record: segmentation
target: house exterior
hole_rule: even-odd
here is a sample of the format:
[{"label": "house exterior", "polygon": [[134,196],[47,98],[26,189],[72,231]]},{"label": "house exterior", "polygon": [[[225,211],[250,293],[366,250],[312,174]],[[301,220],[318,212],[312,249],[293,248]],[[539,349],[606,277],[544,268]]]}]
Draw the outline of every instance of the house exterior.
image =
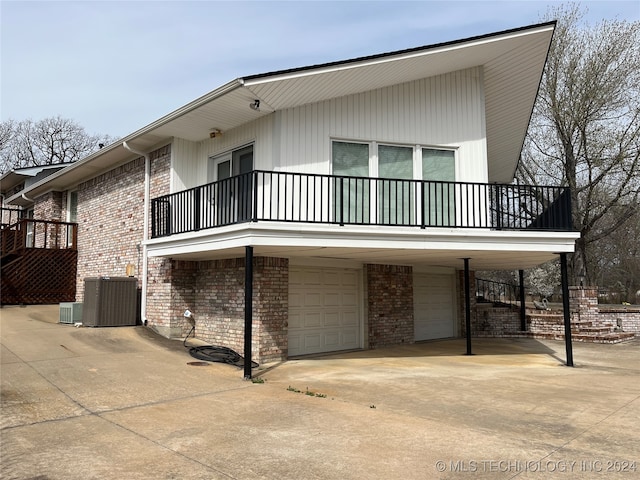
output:
[{"label": "house exterior", "polygon": [[262,363],[299,355],[376,347],[468,335],[469,284],[476,269],[526,269],[572,251],[578,234],[571,231],[569,195],[566,189],[512,184],[555,24],[551,22],[442,44],[332,63],[245,77],[228,83],[109,146],[6,199],[8,204],[33,209],[35,213],[78,223],[76,301],[83,301],[83,282],[86,277],[135,275],[139,280],[143,323],[168,337],[180,337],[190,326],[182,314],[187,308],[194,313],[198,338],[241,351]]}]

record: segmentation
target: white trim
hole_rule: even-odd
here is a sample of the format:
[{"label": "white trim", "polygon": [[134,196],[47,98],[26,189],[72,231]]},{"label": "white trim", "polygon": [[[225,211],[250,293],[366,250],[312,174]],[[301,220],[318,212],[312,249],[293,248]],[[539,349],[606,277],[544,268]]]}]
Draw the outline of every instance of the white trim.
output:
[{"label": "white trim", "polygon": [[570,253],[574,251],[575,240],[580,237],[578,232],[544,232],[544,237],[538,232],[508,231],[498,231],[486,229],[460,229],[438,228],[422,229],[407,227],[365,227],[351,226],[337,227],[333,225],[292,225],[286,223],[271,222],[267,223],[240,224],[197,232],[175,235],[168,238],[153,239],[143,243],[149,247],[149,256],[170,256],[208,251],[217,251],[242,247],[246,245],[311,248],[341,248],[358,249],[413,250],[488,251],[503,251],[513,250],[531,252],[562,253]]}]

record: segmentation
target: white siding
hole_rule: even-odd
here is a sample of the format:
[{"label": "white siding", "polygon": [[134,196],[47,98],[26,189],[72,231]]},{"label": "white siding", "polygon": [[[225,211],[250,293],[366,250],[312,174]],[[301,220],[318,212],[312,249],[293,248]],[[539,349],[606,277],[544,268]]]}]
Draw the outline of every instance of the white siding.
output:
[{"label": "white siding", "polygon": [[196,142],[193,142],[178,138],[174,138],[172,145],[172,165],[171,190],[173,192],[180,191],[197,185],[204,173],[206,179],[206,169],[203,171],[203,165],[196,160],[199,158],[200,144]]},{"label": "white siding", "polygon": [[277,113],[281,145],[281,155],[274,159],[274,168],[278,170],[326,174],[330,173],[330,139],[334,138],[432,146],[445,146],[457,148],[459,162],[456,180],[487,182],[487,168],[482,69],[478,67],[443,75],[285,110]]},{"label": "white siding", "polygon": [[273,140],[273,132],[274,118],[275,114],[272,114],[238,128],[224,132],[218,137],[203,142],[203,152],[200,160],[206,163],[210,157],[241,147],[250,143],[254,143],[254,168],[262,170],[272,170]]},{"label": "white siding", "polygon": [[272,161],[274,153],[273,128],[275,113],[241,127],[225,132],[215,138],[197,143],[178,138],[173,139],[172,150],[172,164],[171,191],[175,192],[190,188],[207,183],[207,171],[210,157],[226,152],[250,143],[254,143],[254,167],[258,169],[273,170]]},{"label": "white siding", "polygon": [[330,174],[331,139],[359,140],[411,145],[452,147],[457,149],[457,162],[456,181],[487,182],[487,170],[483,76],[482,68],[478,67],[380,89],[279,111],[238,128],[223,132],[221,136],[198,143],[175,138],[173,146],[173,161],[172,192],[206,183],[208,161],[210,157],[253,142],[256,169],[309,173]]}]

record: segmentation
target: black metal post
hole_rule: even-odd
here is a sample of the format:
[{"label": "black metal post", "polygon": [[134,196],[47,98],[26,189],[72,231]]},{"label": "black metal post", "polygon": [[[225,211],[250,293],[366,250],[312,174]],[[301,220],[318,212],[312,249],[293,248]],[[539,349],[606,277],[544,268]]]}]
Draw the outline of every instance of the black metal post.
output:
[{"label": "black metal post", "polygon": [[246,246],[245,251],[245,321],[244,344],[244,379],[249,381],[252,377],[252,308],[253,286],[253,246]]},{"label": "black metal post", "polygon": [[193,214],[194,216],[193,220],[194,230],[199,231],[201,227],[201,189],[197,187],[194,191],[194,203]]},{"label": "black metal post", "polygon": [[564,326],[565,334],[566,356],[567,360],[565,365],[573,367],[574,365],[573,360],[572,343],[571,332],[570,309],[569,292],[568,281],[567,260],[566,253],[560,253],[561,271],[561,278],[563,302]]},{"label": "black metal post", "polygon": [[526,312],[525,297],[524,274],[524,270],[519,270],[519,286],[520,308],[520,313],[521,331],[526,331]]},{"label": "black metal post", "polygon": [[464,258],[464,277],[465,299],[465,315],[466,337],[466,355],[472,355],[471,342],[471,316],[470,285],[469,258]]},{"label": "black metal post", "polygon": [[340,223],[339,221],[340,226],[344,226],[344,189],[343,185],[344,179],[343,177],[340,177]]}]

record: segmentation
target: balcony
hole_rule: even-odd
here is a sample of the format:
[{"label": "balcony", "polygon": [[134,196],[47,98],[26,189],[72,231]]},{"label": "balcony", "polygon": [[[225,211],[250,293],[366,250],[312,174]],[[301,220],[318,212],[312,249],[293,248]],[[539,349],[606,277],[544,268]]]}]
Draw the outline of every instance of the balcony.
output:
[{"label": "balcony", "polygon": [[425,228],[562,231],[572,231],[569,188],[560,187],[407,180],[260,171],[251,172],[153,199],[151,204],[152,226],[152,239],[247,222],[277,222],[345,225],[394,226]]}]

